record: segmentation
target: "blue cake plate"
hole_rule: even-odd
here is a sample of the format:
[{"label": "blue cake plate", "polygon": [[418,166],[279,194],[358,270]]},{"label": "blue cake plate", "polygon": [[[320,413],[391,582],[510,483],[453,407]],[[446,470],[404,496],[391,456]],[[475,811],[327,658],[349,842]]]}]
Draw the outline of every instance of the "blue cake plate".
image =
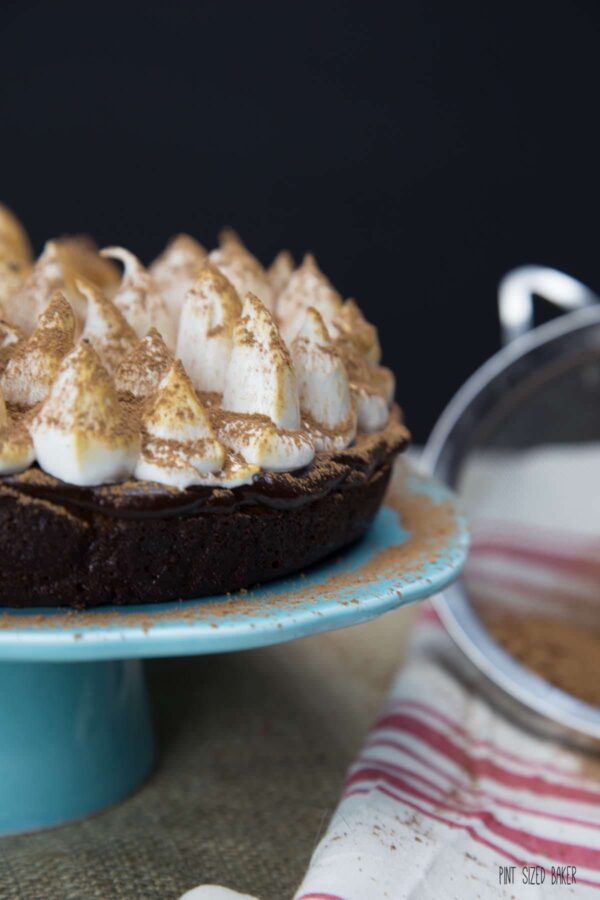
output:
[{"label": "blue cake plate", "polygon": [[138,786],[151,770],[154,759],[154,744],[140,658],[225,652],[267,645],[361,623],[399,606],[422,600],[440,591],[458,576],[466,558],[468,543],[467,525],[450,492],[436,481],[410,471],[401,464],[385,505],[365,537],[359,543],[306,572],[229,596],[137,607],[104,607],[96,611],[77,612],[58,609],[0,610],[0,833],[39,829],[78,818],[114,803]]}]

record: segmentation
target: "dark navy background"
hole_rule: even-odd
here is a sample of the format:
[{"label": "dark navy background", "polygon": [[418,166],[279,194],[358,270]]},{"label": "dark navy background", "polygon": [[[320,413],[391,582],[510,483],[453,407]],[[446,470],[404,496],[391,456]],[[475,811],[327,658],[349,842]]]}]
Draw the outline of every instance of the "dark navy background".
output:
[{"label": "dark navy background", "polygon": [[561,266],[600,289],[599,228],[599,85],[600,7],[592,0],[537,3],[397,2],[311,2],[243,0],[224,2],[36,2],[5,0],[0,7],[0,193],[28,225],[38,250],[45,236],[71,231],[91,231],[101,243],[124,243],[148,261],[175,230],[187,230],[211,245],[221,224],[231,223],[265,262],[283,245],[298,255],[311,248],[340,291],[355,295],[382,332],[386,360],[398,372],[398,394],[417,437],[422,440],[453,391],[498,345],[494,290],[505,269],[530,260]]}]

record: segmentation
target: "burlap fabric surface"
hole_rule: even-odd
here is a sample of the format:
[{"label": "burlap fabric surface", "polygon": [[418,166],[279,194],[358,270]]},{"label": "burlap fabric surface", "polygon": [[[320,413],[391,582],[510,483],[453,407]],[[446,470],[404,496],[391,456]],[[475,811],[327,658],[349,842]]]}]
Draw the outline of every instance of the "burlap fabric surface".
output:
[{"label": "burlap fabric surface", "polygon": [[4,900],[175,900],[184,891],[202,882],[214,882],[251,893],[263,900],[287,900],[292,897],[320,835],[336,805],[345,772],[383,698],[384,691],[402,656],[413,611],[400,610],[366,625],[281,646],[224,656],[153,661],[147,666],[160,746],[159,764],[151,779],[138,793],[114,809],[83,822],[42,833],[0,839],[0,897]]}]

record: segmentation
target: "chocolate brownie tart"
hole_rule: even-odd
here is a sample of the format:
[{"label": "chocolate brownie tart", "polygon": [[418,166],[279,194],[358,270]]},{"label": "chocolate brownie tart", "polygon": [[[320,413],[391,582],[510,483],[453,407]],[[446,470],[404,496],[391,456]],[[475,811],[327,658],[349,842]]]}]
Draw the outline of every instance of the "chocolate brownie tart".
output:
[{"label": "chocolate brownie tart", "polygon": [[392,372],[381,366],[378,337],[353,300],[343,300],[309,255],[297,269],[288,253],[281,253],[267,271],[232,232],[223,233],[219,247],[210,253],[189,236],[177,236],[149,269],[122,247],[99,252],[88,238],[63,238],[49,242],[33,264],[25,232],[9,211],[0,207],[0,526],[0,605],[11,607],[91,606],[168,601],[228,592],[302,569],[362,536],[381,504],[395,456],[410,439],[394,401]]}]

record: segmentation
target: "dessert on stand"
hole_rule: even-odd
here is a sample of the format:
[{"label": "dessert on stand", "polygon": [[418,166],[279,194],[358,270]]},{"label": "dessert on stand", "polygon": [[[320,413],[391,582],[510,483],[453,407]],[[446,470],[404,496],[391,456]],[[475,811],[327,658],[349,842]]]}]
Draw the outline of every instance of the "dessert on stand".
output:
[{"label": "dessert on stand", "polygon": [[[0,719],[6,739],[0,755],[0,832],[43,827],[81,816],[114,802],[144,780],[155,756],[139,657],[232,650],[290,639],[360,621],[437,591],[457,575],[464,559],[467,532],[450,496],[438,485],[408,472],[396,474],[396,488],[382,507],[397,454],[410,440],[394,398],[394,378],[382,364],[377,332],[352,299],[344,301],[310,255],[297,267],[285,251],[266,270],[230,230],[210,254],[190,236],[179,235],[149,268],[123,247],[99,248],[87,237],[50,240],[35,262],[23,227],[7,209],[0,209],[0,543],[5,558],[0,573],[0,668],[6,689],[0,697]],[[20,771],[18,746],[32,747]]]}]

